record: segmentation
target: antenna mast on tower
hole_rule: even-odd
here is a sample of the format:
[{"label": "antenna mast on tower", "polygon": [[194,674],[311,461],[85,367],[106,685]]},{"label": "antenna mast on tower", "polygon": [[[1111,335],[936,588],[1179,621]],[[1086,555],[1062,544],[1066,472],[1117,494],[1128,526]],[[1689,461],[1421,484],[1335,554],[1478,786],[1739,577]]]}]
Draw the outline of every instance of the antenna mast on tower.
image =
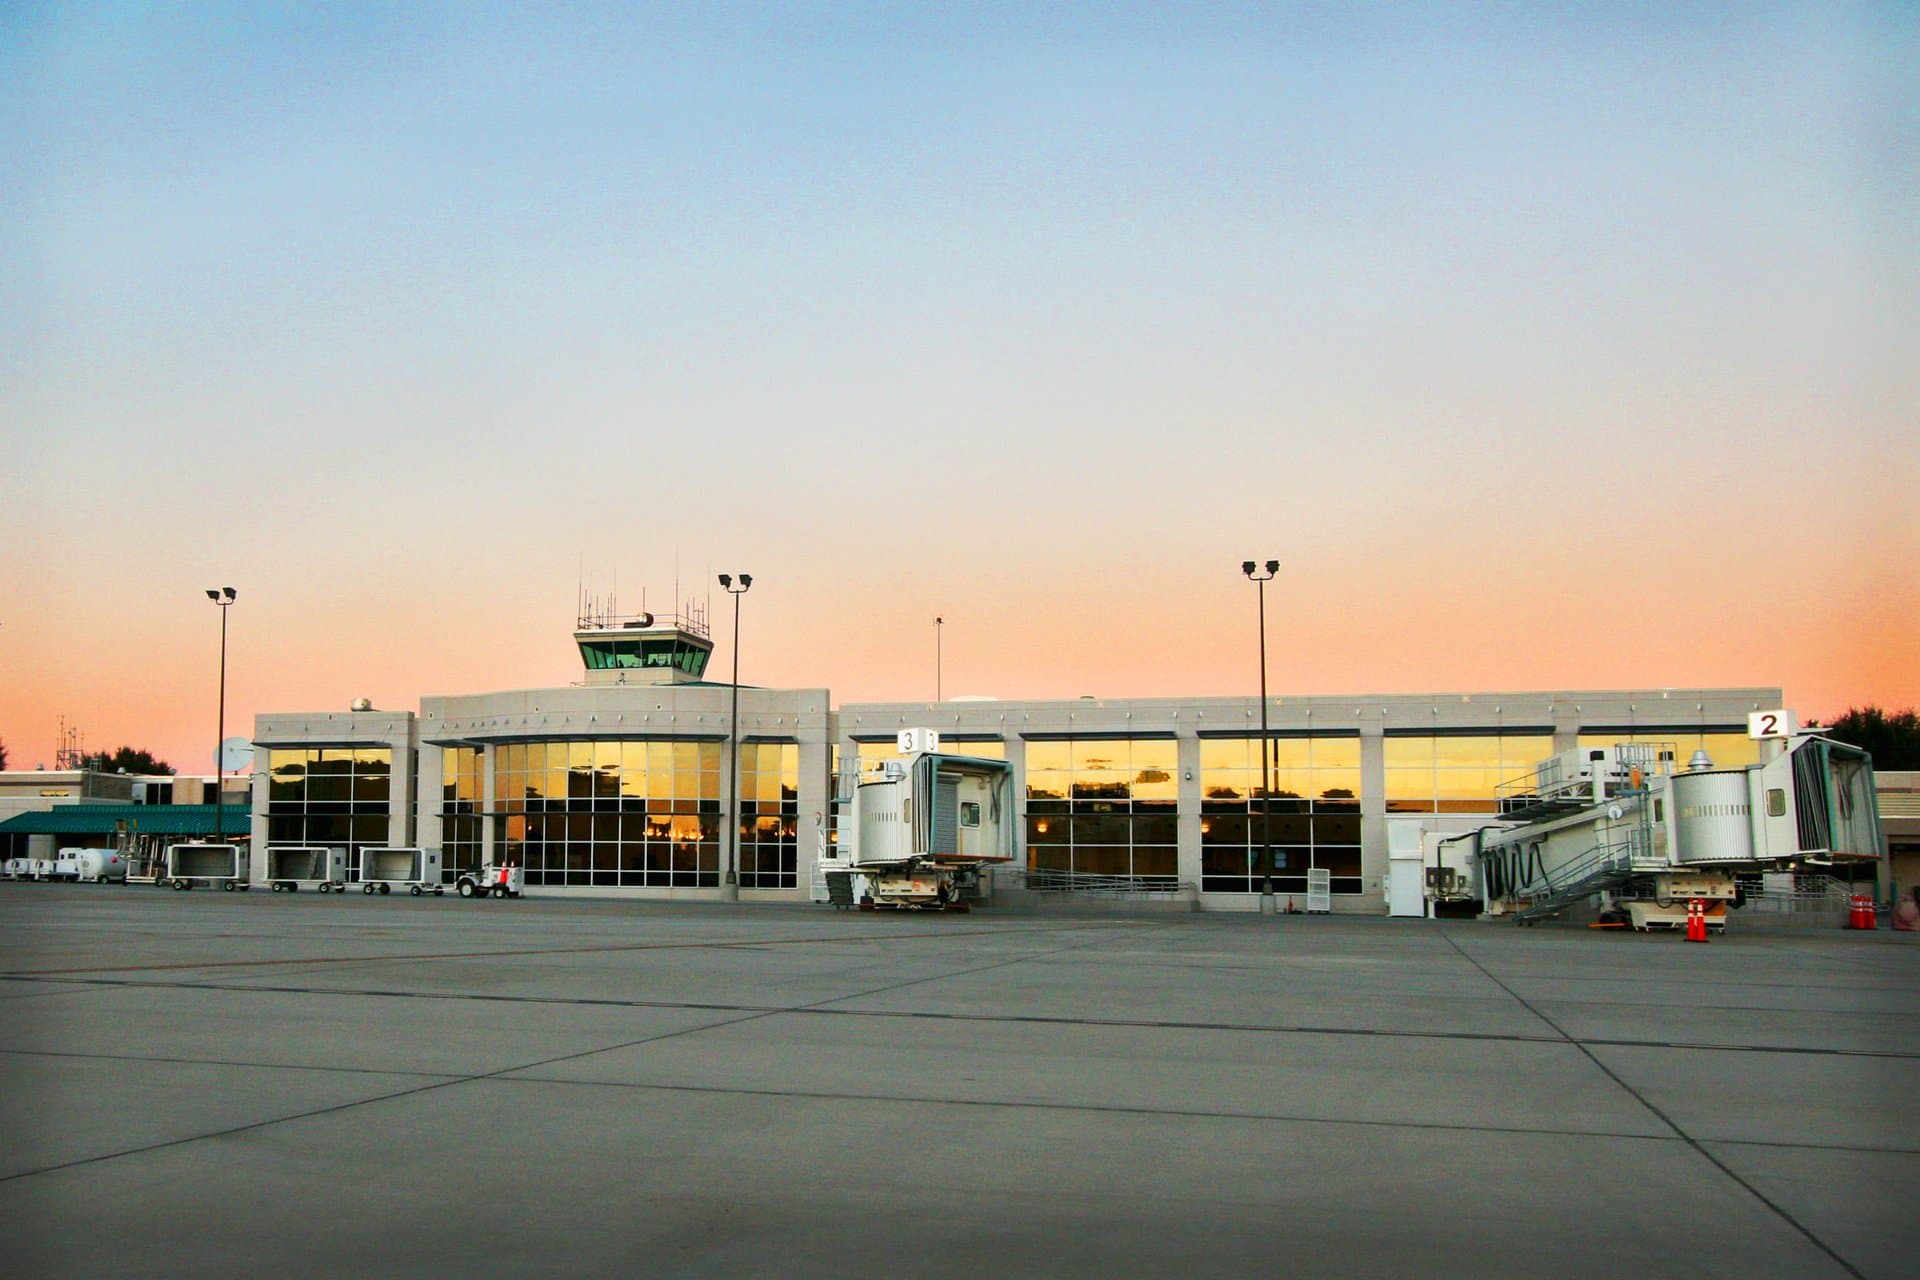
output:
[{"label": "antenna mast on tower", "polygon": [[76,726],[70,727],[63,713],[59,718],[59,736],[55,759],[56,770],[78,770],[86,767],[86,756],[82,731]]}]

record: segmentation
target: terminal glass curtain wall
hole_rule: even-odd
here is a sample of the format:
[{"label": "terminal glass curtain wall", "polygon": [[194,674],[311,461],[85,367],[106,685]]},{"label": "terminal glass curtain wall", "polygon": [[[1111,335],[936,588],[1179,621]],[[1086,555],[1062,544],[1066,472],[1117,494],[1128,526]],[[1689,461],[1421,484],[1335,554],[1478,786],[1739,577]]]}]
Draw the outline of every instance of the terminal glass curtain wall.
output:
[{"label": "terminal glass curtain wall", "polygon": [[1497,814],[1500,785],[1517,782],[1535,772],[1540,762],[1555,754],[1552,733],[1528,732],[1435,733],[1430,731],[1403,731],[1390,728],[1383,743],[1387,814]]},{"label": "terminal glass curtain wall", "polygon": [[1695,750],[1706,750],[1715,768],[1740,768],[1759,763],[1759,741],[1748,736],[1743,727],[1731,729],[1717,726],[1692,732],[1668,727],[1656,730],[1631,727],[1618,729],[1598,728],[1583,728],[1577,741],[1582,748],[1603,748],[1629,742],[1673,748],[1674,758],[1666,767],[1675,771],[1685,769]]},{"label": "terminal glass curtain wall", "polygon": [[[1535,773],[1540,763],[1555,754],[1553,735],[1537,730],[1456,733],[1388,728],[1383,744],[1386,790],[1385,809],[1388,814],[1484,815],[1498,813],[1497,798],[1501,784],[1518,784]],[[1757,761],[1757,744],[1740,732],[1715,727],[1691,733],[1670,726],[1657,730],[1595,728],[1582,731],[1577,740],[1580,748],[1598,749],[1626,742],[1656,745],[1669,753],[1665,768],[1681,768],[1695,749],[1705,748],[1719,767],[1739,767]]]},{"label": "terminal glass curtain wall", "polygon": [[1131,878],[1143,888],[1173,888],[1178,882],[1177,808],[1179,784],[1176,741],[1168,739],[1032,741],[1025,744],[1026,786],[1026,838],[1029,869],[1089,876]]},{"label": "terminal glass curtain wall", "polygon": [[443,866],[451,870],[476,869],[485,861],[482,834],[484,752],[477,748],[463,747],[443,749],[442,806],[442,836]]},{"label": "terminal glass curtain wall", "polygon": [[748,742],[742,745],[739,783],[741,795],[738,881],[741,888],[797,888],[797,851],[799,746],[791,743]]},{"label": "terminal glass curtain wall", "polygon": [[1274,736],[1267,747],[1272,774],[1270,799],[1263,793],[1259,737],[1201,740],[1201,832],[1202,890],[1212,892],[1260,893],[1267,870],[1260,865],[1262,850],[1271,845],[1271,882],[1276,895],[1304,895],[1309,868],[1329,870],[1331,892],[1344,895],[1362,893],[1360,741],[1357,735]]},{"label": "terminal glass curtain wall", "polygon": [[647,740],[513,742],[494,747],[493,839],[495,860],[523,865],[529,886],[715,887],[719,882],[723,743]]},{"label": "terminal glass curtain wall", "polygon": [[361,846],[381,847],[389,844],[392,752],[389,748],[329,747],[271,750],[267,810],[267,839],[269,844],[342,847],[349,850],[350,875],[357,875],[358,851]]},{"label": "terminal glass curtain wall", "polygon": [[[858,742],[856,746],[860,775],[865,778],[877,774],[885,761],[903,761],[907,758],[897,750],[897,739],[889,739],[884,741]],[[968,740],[956,738],[942,738],[941,753],[995,759],[1006,759],[1005,743],[1000,740]],[[836,748],[835,761],[839,761]]]}]

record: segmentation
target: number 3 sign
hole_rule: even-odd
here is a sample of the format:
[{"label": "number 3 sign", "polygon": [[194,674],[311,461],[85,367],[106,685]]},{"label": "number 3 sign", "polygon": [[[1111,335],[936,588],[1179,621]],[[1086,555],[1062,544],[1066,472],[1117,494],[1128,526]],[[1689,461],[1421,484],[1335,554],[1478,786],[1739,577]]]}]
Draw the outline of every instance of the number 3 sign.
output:
[{"label": "number 3 sign", "polygon": [[1782,709],[1757,712],[1750,714],[1748,736],[1753,739],[1782,738],[1792,737],[1799,727],[1793,712]]}]

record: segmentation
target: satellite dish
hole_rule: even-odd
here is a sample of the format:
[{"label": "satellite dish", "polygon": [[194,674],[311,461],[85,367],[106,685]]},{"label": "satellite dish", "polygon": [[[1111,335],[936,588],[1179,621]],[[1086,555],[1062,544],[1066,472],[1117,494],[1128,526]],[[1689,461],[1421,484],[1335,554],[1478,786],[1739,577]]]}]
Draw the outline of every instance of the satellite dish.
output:
[{"label": "satellite dish", "polygon": [[238,771],[249,767],[253,759],[253,744],[247,739],[238,736],[229,738],[220,743],[218,770],[225,772]]}]

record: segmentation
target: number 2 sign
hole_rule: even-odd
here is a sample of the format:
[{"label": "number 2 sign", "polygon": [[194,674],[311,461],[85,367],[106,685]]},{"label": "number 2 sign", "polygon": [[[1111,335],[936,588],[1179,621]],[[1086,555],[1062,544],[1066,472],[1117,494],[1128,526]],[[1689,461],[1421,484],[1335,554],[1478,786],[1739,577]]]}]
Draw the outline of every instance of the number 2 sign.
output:
[{"label": "number 2 sign", "polygon": [[1753,739],[1784,738],[1793,736],[1799,728],[1793,712],[1783,709],[1750,713],[1748,736]]}]

